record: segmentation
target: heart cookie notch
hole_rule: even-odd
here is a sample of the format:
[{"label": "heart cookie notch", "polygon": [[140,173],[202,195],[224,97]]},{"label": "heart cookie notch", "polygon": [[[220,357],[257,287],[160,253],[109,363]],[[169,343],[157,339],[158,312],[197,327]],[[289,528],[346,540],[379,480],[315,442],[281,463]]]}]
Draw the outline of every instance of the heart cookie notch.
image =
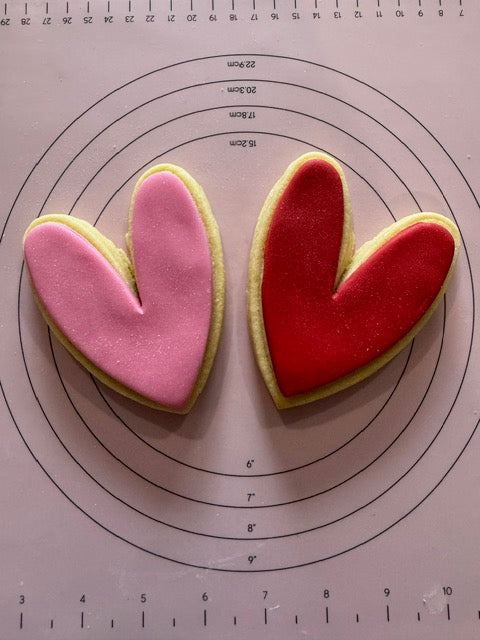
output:
[{"label": "heart cookie notch", "polygon": [[123,395],[154,408],[180,413],[188,413],[204,387],[213,363],[221,331],[224,303],[224,266],[219,231],[203,189],[187,172],[175,165],[163,164],[151,168],[137,182],[132,196],[127,239],[128,255],[87,222],[67,215],[49,215],[38,218],[29,226],[24,237],[24,255],[35,297],[43,316],[56,336],[75,358],[100,380]]},{"label": "heart cookie notch", "polygon": [[330,395],[357,383],[382,367],[410,342],[426,323],[443,296],[455,264],[460,245],[460,232],[449,219],[434,213],[418,213],[399,220],[384,230],[354,253],[354,238],[351,207],[345,177],[339,164],[331,157],[317,152],[304,155],[291,164],[269,194],[260,214],[253,240],[249,266],[248,309],[250,335],[256,359],[267,386],[277,407],[282,409],[307,403]]}]

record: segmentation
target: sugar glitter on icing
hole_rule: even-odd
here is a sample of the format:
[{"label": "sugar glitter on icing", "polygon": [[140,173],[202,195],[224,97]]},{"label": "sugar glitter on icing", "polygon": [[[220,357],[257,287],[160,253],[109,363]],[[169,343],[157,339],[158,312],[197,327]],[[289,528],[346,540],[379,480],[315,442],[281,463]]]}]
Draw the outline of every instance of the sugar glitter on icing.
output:
[{"label": "sugar glitter on icing", "polygon": [[186,407],[201,367],[207,344],[212,313],[213,272],[207,234],[200,214],[190,193],[179,177],[163,170],[147,177],[138,188],[134,204],[131,233],[132,254],[139,299],[105,257],[78,232],[61,223],[47,222],[33,227],[26,236],[24,244],[25,257],[34,289],[54,323],[73,345],[97,367],[122,384],[153,402],[178,410]]}]

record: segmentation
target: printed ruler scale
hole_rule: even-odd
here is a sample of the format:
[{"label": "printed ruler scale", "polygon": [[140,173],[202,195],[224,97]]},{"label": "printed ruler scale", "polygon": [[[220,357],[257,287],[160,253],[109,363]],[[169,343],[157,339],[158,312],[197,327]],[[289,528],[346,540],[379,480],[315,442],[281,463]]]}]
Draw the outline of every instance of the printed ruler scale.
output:
[{"label": "printed ruler scale", "polygon": [[[400,638],[476,638],[480,633],[478,428],[479,349],[475,313],[480,273],[478,211],[480,163],[477,133],[479,5],[471,0],[58,0],[38,1],[0,3],[0,89],[2,112],[1,192],[2,330],[0,452],[0,640],[55,638],[183,639]],[[342,163],[351,189],[357,247],[399,217],[421,210],[438,211],[456,220],[464,241],[457,271],[443,304],[413,344],[373,378],[322,402],[281,413],[275,410],[256,368],[248,338],[245,289],[251,238],[264,198],[290,161],[312,148],[325,151]],[[20,246],[24,229],[35,216],[60,211],[86,219],[123,247],[130,193],[138,176],[151,165],[167,161],[182,165],[203,185],[219,223],[226,258],[227,304],[222,340],[212,375],[198,404],[186,418],[158,413],[119,397],[86,374],[50,335],[33,304]]]},{"label": "printed ruler scale", "polygon": [[193,24],[206,20],[213,23],[250,21],[311,20],[331,19],[338,20],[353,18],[359,20],[372,17],[379,19],[394,17],[400,19],[410,17],[476,17],[474,3],[466,0],[393,0],[232,0],[225,2],[218,0],[203,2],[199,0],[125,0],[121,2],[114,0],[78,2],[74,0],[51,0],[43,2],[4,2],[1,26],[30,26],[38,22],[45,26],[52,26],[56,24],[73,25],[76,20],[90,26],[98,21],[106,25],[121,22],[131,25],[139,21],[151,23],[166,21],[172,25],[184,21]]}]

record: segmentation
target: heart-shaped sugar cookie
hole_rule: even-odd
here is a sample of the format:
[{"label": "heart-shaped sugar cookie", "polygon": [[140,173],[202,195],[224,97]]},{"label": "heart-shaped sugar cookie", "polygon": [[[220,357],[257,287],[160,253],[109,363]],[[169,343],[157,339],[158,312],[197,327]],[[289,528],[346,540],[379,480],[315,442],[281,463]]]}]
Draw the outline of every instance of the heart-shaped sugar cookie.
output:
[{"label": "heart-shaped sugar cookie", "polygon": [[131,259],[87,222],[66,215],[49,215],[36,219],[27,230],[24,239],[24,254],[35,296],[44,317],[61,342],[86,368],[105,383],[126,396],[153,407],[185,414],[192,406],[204,386],[212,365],[219,339],[224,305],[224,281],[223,260],[219,232],[203,190],[182,168],[166,164],[154,167],[140,178],[132,196],[127,244]]},{"label": "heart-shaped sugar cookie", "polygon": [[293,162],[268,196],[259,218],[252,246],[249,275],[249,324],[254,351],[264,379],[278,408],[285,408],[306,403],[339,391],[367,377],[394,357],[421,329],[442,297],[456,261],[460,240],[458,229],[449,219],[434,213],[421,213],[406,217],[387,228],[353,255],[354,242],[352,218],[346,181],[341,168],[332,158],[320,153],[310,153]]}]

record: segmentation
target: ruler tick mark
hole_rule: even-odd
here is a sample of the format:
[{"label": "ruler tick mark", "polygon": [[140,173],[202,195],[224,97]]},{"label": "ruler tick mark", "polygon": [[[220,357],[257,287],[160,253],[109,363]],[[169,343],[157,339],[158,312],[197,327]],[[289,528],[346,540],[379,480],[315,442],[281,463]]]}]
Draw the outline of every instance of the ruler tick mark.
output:
[{"label": "ruler tick mark", "polygon": [[24,10],[25,15],[27,15],[28,11],[28,3],[26,2],[25,1]]},{"label": "ruler tick mark", "polygon": [[114,619],[112,619],[111,622],[111,628],[114,628]]},{"label": "ruler tick mark", "polygon": [[390,622],[390,612],[389,605],[386,605],[386,616],[387,622]]},{"label": "ruler tick mark", "polygon": [[50,624],[50,628],[53,629],[54,624],[54,620],[52,619],[51,618]]},{"label": "ruler tick mark", "polygon": [[233,618],[233,624],[236,625],[237,625],[237,618],[235,615]]},{"label": "ruler tick mark", "polygon": [[50,3],[46,2],[45,8],[45,12],[48,16],[49,10],[49,4]]},{"label": "ruler tick mark", "polygon": [[267,608],[264,608],[264,624],[267,625],[268,623]]},{"label": "ruler tick mark", "polygon": [[421,621],[420,612],[417,612],[417,621],[419,622]]},{"label": "ruler tick mark", "polygon": [[176,620],[174,617],[172,620],[172,626],[175,627],[176,625]]},{"label": "ruler tick mark", "polygon": [[22,629],[23,629],[23,612],[20,613],[19,628]]},{"label": "ruler tick mark", "polygon": [[357,612],[356,617],[356,622],[359,623],[359,615]]},{"label": "ruler tick mark", "polygon": [[81,615],[80,627],[83,629],[84,627],[84,613],[82,610]]},{"label": "ruler tick mark", "polygon": [[451,621],[450,605],[451,604],[447,603],[447,620]]},{"label": "ruler tick mark", "polygon": [[325,607],[325,620],[328,625],[329,622],[329,611],[328,607],[329,606]]},{"label": "ruler tick mark", "polygon": [[298,624],[298,615],[295,615],[295,624]]},{"label": "ruler tick mark", "polygon": [[145,611],[142,611],[141,622],[142,629],[143,628],[145,628]]},{"label": "ruler tick mark", "polygon": [[207,624],[207,611],[208,610],[204,609],[203,614],[203,624],[206,628]]}]

